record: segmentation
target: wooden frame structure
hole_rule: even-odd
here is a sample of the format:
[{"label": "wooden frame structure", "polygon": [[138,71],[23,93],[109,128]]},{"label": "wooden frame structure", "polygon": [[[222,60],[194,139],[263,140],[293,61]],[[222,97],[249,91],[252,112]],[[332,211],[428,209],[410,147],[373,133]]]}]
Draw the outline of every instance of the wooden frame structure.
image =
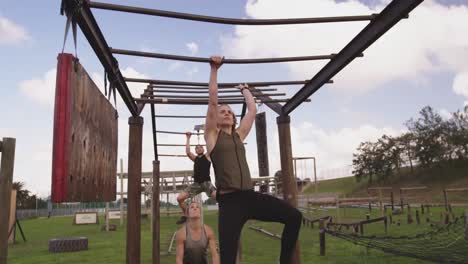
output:
[{"label": "wooden frame structure", "polygon": [[2,208],[0,211],[0,264],[5,264],[7,263],[10,220],[11,217],[16,218],[10,215],[10,206],[12,195],[12,187],[13,179],[14,165],[16,142],[16,138],[4,138],[0,140],[0,151],[1,155],[0,168],[0,208]]},{"label": "wooden frame structure", "polygon": [[[129,119],[130,135],[128,170],[129,183],[128,188],[127,255],[127,263],[140,263],[140,224],[139,220],[141,199],[139,190],[141,181],[142,132],[143,120],[140,116],[145,104],[149,103],[151,108],[154,148],[154,158],[152,179],[155,186],[159,185],[159,164],[158,146],[156,134],[156,116],[154,104],[168,103],[185,104],[206,104],[208,99],[195,99],[188,97],[174,99],[158,94],[160,98],[153,98],[149,96],[161,93],[153,87],[157,85],[174,86],[186,86],[192,88],[206,87],[207,83],[200,83],[146,79],[125,78],[120,71],[118,62],[114,55],[120,54],[176,60],[191,61],[206,63],[208,58],[191,57],[167,54],[145,53],[119,49],[111,49],[107,43],[91,10],[94,8],[154,16],[158,16],[202,22],[223,24],[260,26],[265,25],[288,25],[312,23],[334,23],[360,21],[369,21],[368,25],[351,40],[342,50],[335,54],[315,55],[310,56],[250,59],[226,59],[224,63],[272,63],[324,59],[329,61],[322,69],[309,80],[269,82],[246,82],[253,87],[272,86],[296,84],[304,86],[291,98],[273,99],[267,95],[262,95],[263,91],[256,90],[257,101],[264,103],[278,115],[277,120],[279,134],[282,175],[282,187],[284,199],[293,206],[297,206],[297,188],[294,176],[290,124],[291,120],[289,114],[325,84],[331,82],[331,78],[356,58],[361,56],[366,49],[402,19],[407,18],[409,13],[424,0],[393,0],[378,14],[355,16],[308,18],[276,19],[247,19],[225,18],[189,14],[144,8],[102,3],[86,0],[62,0],[61,11],[74,23],[78,25],[104,67],[111,85],[116,88],[132,115]],[[159,212],[158,201],[154,201],[153,212],[156,217],[153,218],[153,258],[152,263],[159,263]],[[139,98],[133,97],[126,82],[139,82],[152,84]],[[228,89],[246,81],[242,81],[234,83],[219,83],[220,89]],[[297,247],[293,257],[292,263],[299,263],[299,251]],[[159,197],[159,188],[153,188],[153,197]],[[229,99],[229,103],[243,103],[242,100]]]}]

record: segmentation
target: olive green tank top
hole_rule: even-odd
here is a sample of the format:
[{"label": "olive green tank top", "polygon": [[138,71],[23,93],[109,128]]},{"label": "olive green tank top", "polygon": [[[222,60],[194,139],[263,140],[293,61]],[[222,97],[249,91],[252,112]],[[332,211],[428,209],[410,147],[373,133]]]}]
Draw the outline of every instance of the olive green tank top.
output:
[{"label": "olive green tank top", "polygon": [[238,133],[234,131],[231,135],[226,133],[221,130],[218,135],[216,143],[210,155],[215,174],[216,186],[219,189],[229,189],[248,190],[252,190],[253,186],[249,169],[246,159],[245,147]]}]

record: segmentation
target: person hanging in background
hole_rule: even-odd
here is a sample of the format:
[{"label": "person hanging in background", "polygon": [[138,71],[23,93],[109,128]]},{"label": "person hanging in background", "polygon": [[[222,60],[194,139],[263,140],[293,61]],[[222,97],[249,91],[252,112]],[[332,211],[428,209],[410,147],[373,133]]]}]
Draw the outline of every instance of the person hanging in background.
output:
[{"label": "person hanging in background", "polygon": [[207,158],[203,146],[199,145],[196,145],[195,150],[196,155],[190,151],[190,143],[191,133],[186,131],[186,153],[189,159],[194,162],[193,177],[193,183],[188,186],[178,195],[177,200],[181,209],[183,214],[180,219],[175,223],[180,224],[185,222],[187,218],[186,213],[187,212],[186,207],[185,200],[189,198],[204,192],[210,197],[214,199],[216,196],[216,189],[211,182],[210,173],[211,162]]}]

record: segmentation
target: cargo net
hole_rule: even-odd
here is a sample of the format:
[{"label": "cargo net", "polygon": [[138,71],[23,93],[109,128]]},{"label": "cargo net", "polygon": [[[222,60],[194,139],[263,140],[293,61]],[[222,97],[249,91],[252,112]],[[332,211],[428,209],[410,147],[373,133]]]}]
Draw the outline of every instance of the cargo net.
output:
[{"label": "cargo net", "polygon": [[396,237],[390,236],[361,236],[357,234],[346,233],[327,229],[325,232],[332,236],[346,240],[358,245],[382,251],[393,255],[410,257],[442,263],[468,263],[468,241],[465,237],[464,218],[456,218],[453,222],[425,233],[409,236],[400,236]]}]

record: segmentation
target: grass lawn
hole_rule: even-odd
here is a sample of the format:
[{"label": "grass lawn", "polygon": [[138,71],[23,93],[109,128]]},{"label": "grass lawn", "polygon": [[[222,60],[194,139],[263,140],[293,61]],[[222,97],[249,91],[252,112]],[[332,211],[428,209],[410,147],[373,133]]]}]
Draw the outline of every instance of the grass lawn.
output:
[{"label": "grass lawn", "polygon": [[[125,227],[120,229],[118,221],[112,222],[118,225],[117,232],[108,232],[100,231],[101,225],[73,226],[71,217],[56,217],[49,219],[37,219],[25,220],[21,222],[28,241],[24,243],[18,235],[19,242],[9,247],[8,263],[64,263],[68,264],[77,263],[125,263]],[[327,235],[327,256],[323,257],[319,256],[318,232],[317,228],[302,227],[300,235],[300,243],[302,263],[430,263],[410,258],[398,257],[374,250],[368,251],[364,248]],[[277,263],[280,250],[280,242],[248,228],[249,225],[255,225],[275,233],[281,234],[282,225],[251,221],[244,227],[242,235],[243,263]],[[71,253],[57,253],[53,254],[48,252],[48,240],[52,238],[65,237],[80,237],[81,235],[89,238],[89,250]],[[175,263],[174,247],[172,254],[167,254],[168,244],[173,233],[177,228],[175,222],[178,216],[161,216],[161,263]],[[394,218],[394,222],[401,218],[402,226],[390,225],[389,234],[394,235],[413,234],[431,230],[424,220],[422,225],[405,225],[406,214]],[[149,220],[142,219],[141,263],[151,263],[151,237]],[[366,209],[353,209],[349,208],[340,210],[341,222],[357,219],[365,219]],[[365,235],[377,234],[384,235],[383,222],[366,225]],[[205,212],[205,223],[213,227],[217,234],[217,212]],[[431,212],[433,220],[438,220],[441,209],[434,208]],[[319,215],[333,215],[337,212],[335,208],[328,211],[322,210]],[[456,208],[456,214],[460,216],[464,208]],[[376,209],[372,214],[372,218],[378,216],[379,213]],[[308,217],[317,217],[320,213],[313,213]],[[103,216],[100,222],[104,223]]]}]

